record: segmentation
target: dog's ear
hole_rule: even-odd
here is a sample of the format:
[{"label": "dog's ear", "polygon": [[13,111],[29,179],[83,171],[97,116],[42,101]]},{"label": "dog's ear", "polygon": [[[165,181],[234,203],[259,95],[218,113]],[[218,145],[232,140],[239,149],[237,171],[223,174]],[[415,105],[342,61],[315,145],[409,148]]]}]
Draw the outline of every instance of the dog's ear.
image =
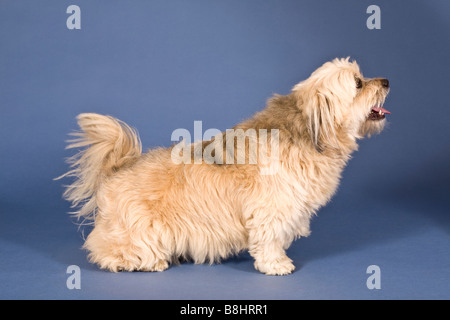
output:
[{"label": "dog's ear", "polygon": [[306,116],[307,127],[313,144],[318,152],[323,152],[325,148],[329,147],[334,148],[338,148],[335,127],[335,107],[331,101],[324,93],[317,92],[306,99],[302,99],[302,105],[301,107]]}]

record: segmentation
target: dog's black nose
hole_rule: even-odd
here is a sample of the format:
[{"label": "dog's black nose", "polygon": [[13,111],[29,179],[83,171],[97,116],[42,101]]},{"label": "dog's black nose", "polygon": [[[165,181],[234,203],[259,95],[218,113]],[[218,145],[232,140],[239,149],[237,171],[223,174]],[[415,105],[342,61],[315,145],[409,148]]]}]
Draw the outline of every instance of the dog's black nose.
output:
[{"label": "dog's black nose", "polygon": [[386,88],[389,88],[389,80],[387,79],[382,79],[381,82],[382,86]]}]

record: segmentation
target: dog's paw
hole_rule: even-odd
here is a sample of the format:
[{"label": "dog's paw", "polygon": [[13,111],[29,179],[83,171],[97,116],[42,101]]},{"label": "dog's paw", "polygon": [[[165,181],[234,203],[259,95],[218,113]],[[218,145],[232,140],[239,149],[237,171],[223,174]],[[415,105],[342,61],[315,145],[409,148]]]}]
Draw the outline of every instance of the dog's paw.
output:
[{"label": "dog's paw", "polygon": [[161,272],[167,269],[169,266],[168,262],[164,260],[158,260],[149,271],[156,272]]},{"label": "dog's paw", "polygon": [[283,257],[278,259],[262,262],[255,261],[255,268],[261,272],[267,275],[286,275],[292,273],[293,270],[294,272],[295,267],[291,259],[290,259],[286,256]]},{"label": "dog's paw", "polygon": [[169,264],[167,261],[163,260],[158,260],[152,265],[141,267],[137,270],[139,271],[148,272],[161,272],[169,268]]}]

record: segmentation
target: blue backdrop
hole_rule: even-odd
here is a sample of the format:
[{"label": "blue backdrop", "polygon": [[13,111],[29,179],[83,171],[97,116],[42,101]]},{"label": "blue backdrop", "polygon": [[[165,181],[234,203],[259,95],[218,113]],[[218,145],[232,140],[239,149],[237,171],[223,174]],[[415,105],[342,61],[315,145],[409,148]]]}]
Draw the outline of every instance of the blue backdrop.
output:
[{"label": "blue backdrop", "polygon": [[[0,298],[147,298],[151,299],[194,298],[220,299],[397,298],[450,298],[449,210],[450,152],[449,100],[450,2],[441,0],[415,1],[254,0],[50,1],[0,1]],[[194,120],[203,120],[203,128],[229,128],[264,107],[266,99],[274,93],[287,94],[296,83],[306,78],[325,61],[346,56],[354,57],[367,77],[383,76],[390,80],[391,92],[384,107],[392,112],[387,129],[380,135],[364,141],[345,171],[342,183],[334,200],[313,219],[311,237],[296,241],[287,253],[297,266],[296,273],[286,277],[266,277],[254,271],[250,257],[245,253],[220,265],[198,266],[188,263],[172,267],[164,273],[107,273],[86,262],[86,254],[81,250],[82,234],[69,216],[70,205],[61,199],[62,183],[51,180],[68,170],[63,160],[72,154],[64,150],[67,133],[76,129],[75,116],[83,111],[114,115],[138,129],[145,148],[171,145],[170,137],[174,128],[193,130]],[[66,286],[68,265],[81,266],[81,290],[69,290]],[[68,5],[77,4],[81,10],[81,29],[69,30],[66,25]],[[381,29],[369,30],[366,25],[368,5],[377,4],[381,11]],[[381,289],[369,290],[366,285],[368,265],[379,265],[381,272]]]}]

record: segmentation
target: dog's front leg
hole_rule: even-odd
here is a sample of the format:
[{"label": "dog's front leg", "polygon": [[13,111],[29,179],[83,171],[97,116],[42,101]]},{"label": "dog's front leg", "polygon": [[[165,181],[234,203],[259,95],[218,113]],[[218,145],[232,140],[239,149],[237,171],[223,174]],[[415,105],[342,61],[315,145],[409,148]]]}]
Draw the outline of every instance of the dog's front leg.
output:
[{"label": "dog's front leg", "polygon": [[259,271],[268,275],[283,275],[290,274],[295,268],[290,258],[286,255],[283,242],[275,237],[273,230],[267,230],[255,229],[249,231],[249,252],[255,260],[254,266]]}]

